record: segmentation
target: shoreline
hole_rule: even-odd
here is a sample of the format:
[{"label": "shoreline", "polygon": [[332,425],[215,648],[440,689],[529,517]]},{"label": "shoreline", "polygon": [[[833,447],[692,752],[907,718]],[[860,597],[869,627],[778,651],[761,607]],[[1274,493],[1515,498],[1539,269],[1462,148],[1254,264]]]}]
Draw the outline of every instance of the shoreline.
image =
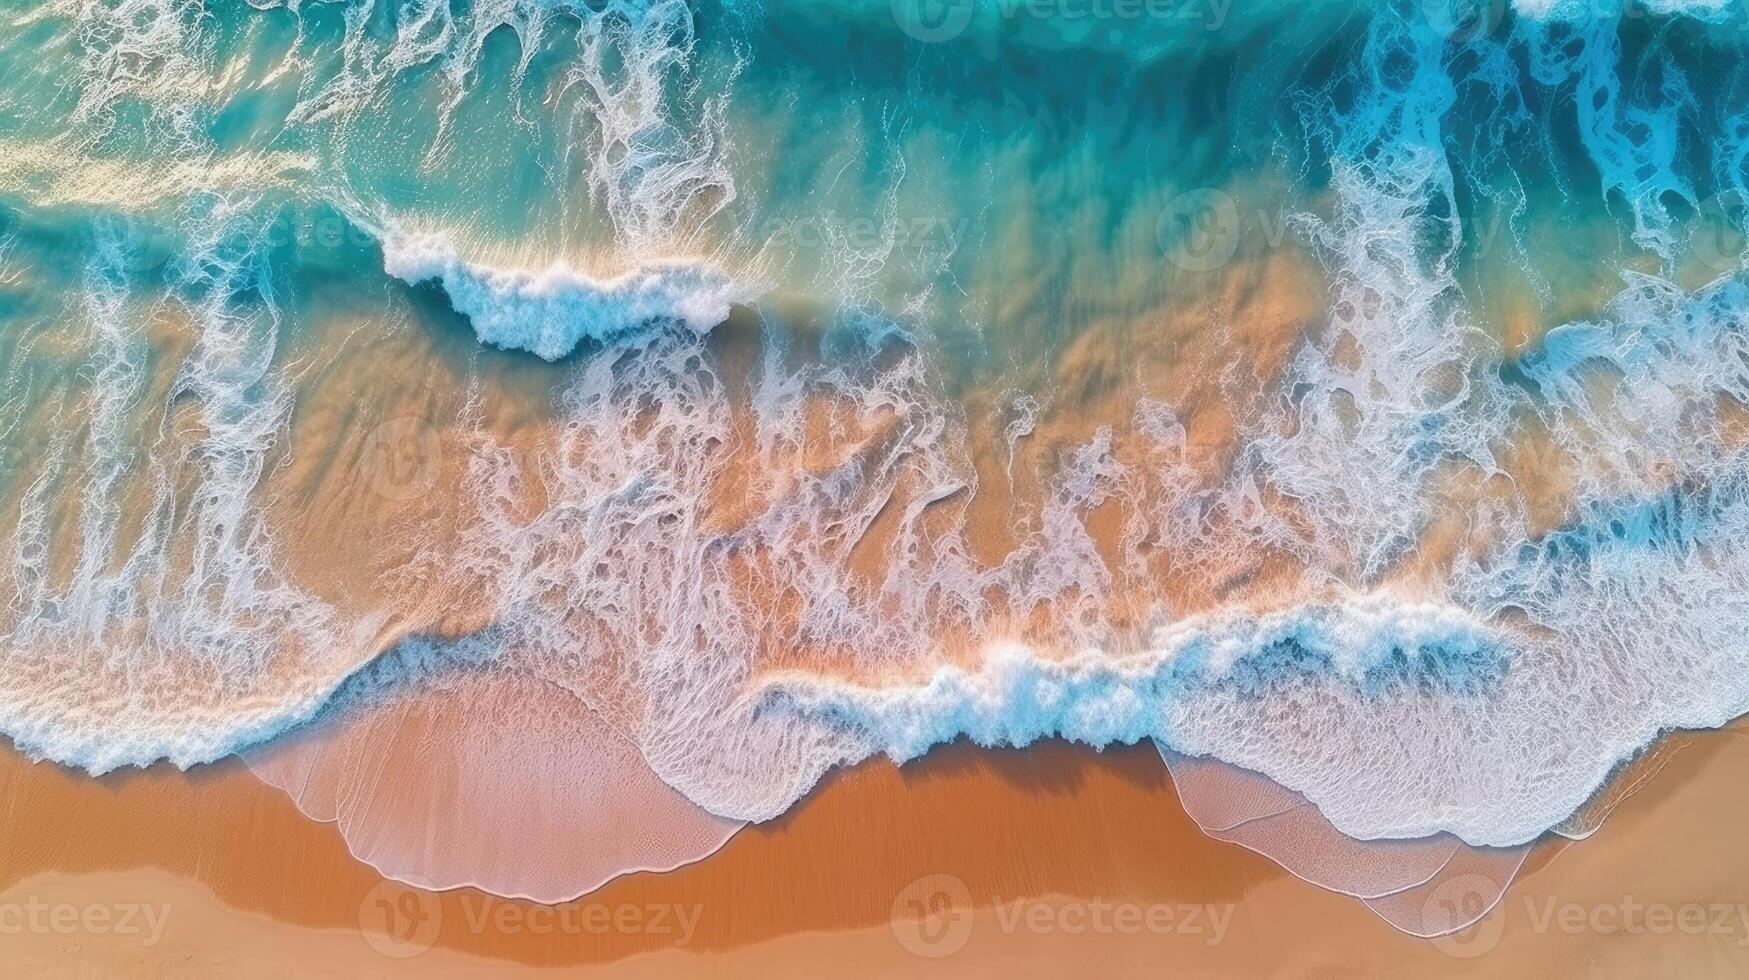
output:
[{"label": "shoreline", "polygon": [[[5,753],[0,772],[7,849],[0,861],[0,910],[32,900],[120,907],[116,896],[149,896],[168,910],[161,943],[120,935],[83,936],[82,952],[152,976],[167,970],[178,949],[254,936],[232,953],[250,976],[312,950],[374,975],[467,975],[484,968],[614,968],[617,975],[705,966],[726,976],[852,962],[871,976],[903,967],[960,976],[1101,961],[1118,975],[1163,958],[1188,970],[1273,975],[1470,975],[1497,948],[1517,951],[1494,962],[1555,963],[1591,947],[1665,956],[1622,939],[1668,939],[1679,932],[1599,932],[1607,915],[1566,932],[1567,908],[1628,910],[1638,906],[1749,909],[1749,893],[1732,895],[1730,882],[1749,880],[1749,846],[1733,845],[1718,816],[1749,801],[1732,776],[1749,757],[1749,728],[1694,735],[1659,776],[1586,841],[1540,844],[1493,916],[1448,940],[1422,941],[1396,931],[1359,902],[1309,884],[1255,853],[1209,838],[1184,814],[1163,764],[1147,747],[1093,751],[1054,741],[1025,750],[986,750],[956,744],[900,770],[883,761],[834,774],[784,818],[742,830],[711,857],[667,872],[626,875],[575,901],[548,907],[462,888],[434,895],[389,882],[352,856],[336,827],[308,820],[286,797],[232,761],[183,773],[166,767],[97,778]],[[1694,936],[1690,954],[1749,965],[1748,914]],[[19,964],[65,938],[57,935],[26,935],[2,957]],[[1671,856],[1653,867],[1643,859],[1653,835]]]}]

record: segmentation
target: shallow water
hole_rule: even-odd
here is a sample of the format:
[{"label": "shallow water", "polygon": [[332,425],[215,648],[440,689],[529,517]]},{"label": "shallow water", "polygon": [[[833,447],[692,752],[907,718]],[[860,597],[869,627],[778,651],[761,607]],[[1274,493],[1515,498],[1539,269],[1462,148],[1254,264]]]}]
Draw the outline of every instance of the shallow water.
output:
[{"label": "shallow water", "polygon": [[[830,769],[880,753],[908,760],[944,740],[1137,742],[1262,772],[1354,839],[1452,837],[1507,848],[1564,825],[1618,766],[1670,728],[1718,726],[1749,708],[1749,474],[1742,441],[1749,377],[1744,201],[1749,181],[1749,7],[1493,6],[1471,19],[1434,4],[992,4],[822,3],[64,0],[0,12],[0,544],[1,730],[28,752],[96,772],[163,759],[187,766],[238,752],[391,874],[537,896],[571,895],[617,872],[696,858],[742,822],[778,816]],[[613,848],[460,849],[508,797],[542,799]],[[404,804],[424,794],[461,801],[415,834]],[[645,837],[625,842],[625,813],[642,813]],[[383,734],[416,715],[421,738]]]}]

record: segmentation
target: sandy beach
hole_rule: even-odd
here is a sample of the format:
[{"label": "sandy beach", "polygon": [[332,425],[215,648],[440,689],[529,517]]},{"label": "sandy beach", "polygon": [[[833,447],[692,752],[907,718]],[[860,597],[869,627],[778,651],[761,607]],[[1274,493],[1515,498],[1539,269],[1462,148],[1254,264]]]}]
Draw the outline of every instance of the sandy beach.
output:
[{"label": "sandy beach", "polygon": [[352,857],[334,827],[311,821],[239,764],[114,774],[97,780],[7,754],[0,779],[6,847],[0,869],[0,958],[7,973],[52,976],[476,976],[559,971],[575,975],[856,976],[1053,976],[1090,971],[1112,975],[1343,977],[1489,976],[1498,962],[1517,963],[1522,977],[1734,976],[1749,963],[1749,853],[1719,815],[1739,812],[1749,797],[1737,776],[1749,755],[1742,727],[1688,737],[1665,770],[1588,841],[1542,845],[1498,909],[1474,929],[1439,941],[1418,940],[1393,930],[1358,902],[1302,882],[1259,855],[1206,838],[1182,811],[1160,761],[1145,747],[1096,752],[1060,743],[995,753],[957,745],[902,769],[874,762],[833,778],[784,819],[745,830],[711,858],[669,873],[628,876],[565,906],[512,902],[467,889],[435,894],[401,887]]}]

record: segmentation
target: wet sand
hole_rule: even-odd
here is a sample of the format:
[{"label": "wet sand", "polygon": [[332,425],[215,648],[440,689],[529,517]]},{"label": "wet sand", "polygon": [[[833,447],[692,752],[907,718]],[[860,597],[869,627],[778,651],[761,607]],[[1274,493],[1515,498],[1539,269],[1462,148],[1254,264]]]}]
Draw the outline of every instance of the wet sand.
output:
[{"label": "wet sand", "polygon": [[956,745],[900,770],[879,762],[833,777],[782,820],[743,831],[713,857],[672,872],[625,877],[576,902],[555,907],[505,901],[468,889],[434,895],[402,888],[352,857],[335,828],[308,820],[281,794],[232,761],[183,773],[165,768],[93,778],[6,754],[0,765],[0,969],[11,976],[469,976],[545,968],[583,974],[836,975],[1049,976],[1096,971],[1116,975],[1348,977],[1519,976],[1562,978],[1738,975],[1749,966],[1749,849],[1734,829],[1749,795],[1739,776],[1749,758],[1749,728],[1692,736],[1650,787],[1628,800],[1591,840],[1541,847],[1494,915],[1469,932],[1433,943],[1397,933],[1357,902],[1297,880],[1261,856],[1206,838],[1182,811],[1158,756],[1143,747],[1096,752],[1059,743],[996,753]]}]

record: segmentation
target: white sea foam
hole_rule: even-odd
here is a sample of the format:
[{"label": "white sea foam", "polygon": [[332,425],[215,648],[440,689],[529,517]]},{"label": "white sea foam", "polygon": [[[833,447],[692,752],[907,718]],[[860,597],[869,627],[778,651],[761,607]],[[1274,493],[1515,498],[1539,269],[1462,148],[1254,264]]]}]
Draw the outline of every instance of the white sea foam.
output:
[{"label": "white sea foam", "polygon": [[[25,751],[99,772],[166,759],[183,766],[215,760],[312,715],[368,650],[372,623],[339,624],[326,605],[284,579],[275,568],[273,533],[253,495],[290,406],[289,396],[270,373],[279,323],[263,258],[248,234],[249,219],[221,204],[190,217],[190,250],[165,298],[194,321],[196,341],[161,406],[143,403],[143,381],[153,356],[137,319],[154,308],[129,295],[127,251],[138,243],[101,229],[82,313],[90,329],[87,435],[81,447],[65,432],[23,496],[13,534],[13,562],[5,574],[15,595],[0,640],[6,652],[0,725]],[[200,437],[180,447],[167,431],[172,415],[184,404],[194,406]],[[133,486],[145,491],[128,505],[142,512],[132,540],[121,535],[121,501]],[[71,549],[78,557],[64,581],[53,568],[53,556]],[[58,499],[70,491],[80,503],[69,518]],[[141,438],[162,426],[149,454],[138,451]],[[261,301],[240,304],[237,294],[253,290]]]},{"label": "white sea foam", "polygon": [[750,302],[757,293],[706,266],[675,263],[653,266],[599,280],[560,263],[537,273],[465,261],[450,244],[431,236],[389,237],[382,244],[385,271],[411,284],[432,281],[440,283],[454,308],[468,318],[481,342],[507,348],[526,350],[550,361],[565,357],[583,340],[608,340],[661,323],[676,322],[697,333],[705,333],[727,319],[733,304]]},{"label": "white sea foam", "polygon": [[1178,702],[1197,698],[1203,688],[1232,688],[1255,695],[1296,674],[1339,680],[1366,692],[1390,686],[1385,675],[1402,670],[1401,680],[1438,684],[1505,655],[1511,637],[1457,607],[1372,595],[1260,614],[1231,609],[1193,617],[1157,628],[1146,651],[1124,656],[1089,649],[1056,659],[1013,642],[986,649],[975,669],[943,665],[918,684],[872,687],[831,681],[805,674],[778,673],[762,677],[755,697],[779,709],[827,719],[866,740],[867,754],[882,753],[899,762],[917,758],[933,746],[964,736],[985,746],[1021,746],[1056,736],[1096,746],[1135,743],[1147,737],[1177,743]]},{"label": "white sea foam", "polygon": [[[396,84],[433,68],[442,74],[445,98],[436,113],[441,137],[429,150],[434,161],[456,146],[451,131],[455,109],[477,81],[489,36],[503,28],[515,33],[520,50],[507,81],[519,120],[535,106],[563,107],[557,151],[562,164],[579,155],[588,196],[611,227],[616,245],[639,256],[689,250],[704,223],[736,197],[735,181],[727,163],[726,90],[708,90],[694,73],[694,11],[682,0],[483,0],[458,7],[444,0],[356,0],[346,5],[340,64],[329,76],[300,79],[300,97],[291,117],[298,125],[333,125],[342,147],[354,139],[348,125],[392,100]],[[531,63],[555,33],[568,29],[574,50],[557,87],[524,92]],[[321,37],[299,56],[313,65],[324,60]],[[278,0],[296,14],[312,6],[297,0]]]},{"label": "white sea foam", "polygon": [[1590,21],[1613,25],[1622,15],[1687,16],[1710,21],[1722,21],[1732,16],[1737,0],[1512,0],[1512,9],[1528,17],[1550,20],[1571,21]]}]

